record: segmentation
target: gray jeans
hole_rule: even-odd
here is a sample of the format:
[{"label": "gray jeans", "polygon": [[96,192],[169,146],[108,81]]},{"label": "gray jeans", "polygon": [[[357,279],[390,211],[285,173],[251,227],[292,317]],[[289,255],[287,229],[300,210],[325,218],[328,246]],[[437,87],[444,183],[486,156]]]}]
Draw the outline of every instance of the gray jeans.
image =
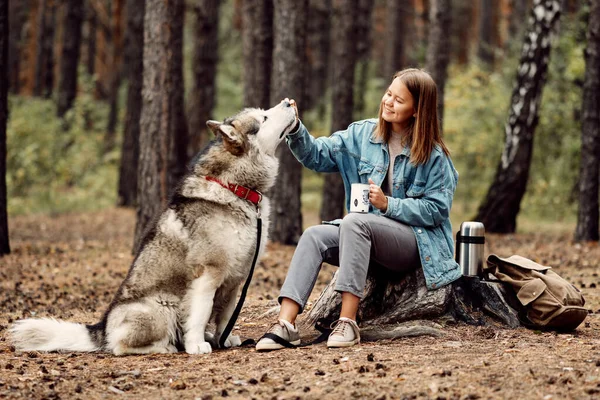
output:
[{"label": "gray jeans", "polygon": [[411,227],[386,217],[371,214],[349,213],[342,221],[340,227],[326,224],[313,226],[304,231],[296,249],[278,299],[280,303],[283,298],[288,298],[300,305],[301,314],[314,286],[322,263],[326,262],[340,267],[335,288],[339,292],[350,292],[362,299],[369,267],[381,268],[382,267],[397,273],[406,273],[421,266],[415,235]]}]

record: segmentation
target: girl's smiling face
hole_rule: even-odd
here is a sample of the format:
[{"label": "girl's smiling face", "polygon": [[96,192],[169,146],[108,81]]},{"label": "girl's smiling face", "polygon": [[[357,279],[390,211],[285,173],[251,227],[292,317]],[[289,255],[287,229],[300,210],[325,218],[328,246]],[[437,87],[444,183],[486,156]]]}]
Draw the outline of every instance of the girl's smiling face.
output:
[{"label": "girl's smiling face", "polygon": [[396,133],[401,133],[409,123],[416,113],[414,106],[413,97],[404,83],[397,77],[392,82],[383,96],[382,101],[382,118],[392,124],[392,130]]}]

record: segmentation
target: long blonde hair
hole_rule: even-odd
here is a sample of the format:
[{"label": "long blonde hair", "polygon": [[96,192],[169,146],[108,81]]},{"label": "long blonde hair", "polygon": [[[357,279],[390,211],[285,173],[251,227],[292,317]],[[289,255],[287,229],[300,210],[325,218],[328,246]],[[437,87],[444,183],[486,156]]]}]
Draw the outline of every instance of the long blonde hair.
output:
[{"label": "long blonde hair", "polygon": [[[437,108],[437,87],[430,74],[421,69],[409,68],[395,73],[392,80],[399,78],[406,86],[412,96],[415,109],[416,117],[411,117],[407,130],[403,136],[403,146],[410,146],[410,160],[415,165],[427,163],[435,146],[439,145],[445,154],[449,156],[449,151],[443,141],[438,119]],[[382,118],[383,110],[383,103],[379,104],[378,122],[375,128],[375,136],[381,138],[386,144],[389,140],[392,132],[391,124]]]}]

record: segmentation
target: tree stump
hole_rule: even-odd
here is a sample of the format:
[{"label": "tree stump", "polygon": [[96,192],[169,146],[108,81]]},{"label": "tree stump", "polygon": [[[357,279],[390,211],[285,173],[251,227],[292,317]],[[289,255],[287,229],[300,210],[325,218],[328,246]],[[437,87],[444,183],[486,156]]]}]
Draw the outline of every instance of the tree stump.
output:
[{"label": "tree stump", "polygon": [[[427,290],[422,269],[418,269],[411,273],[403,276],[390,277],[388,272],[370,270],[365,291],[365,295],[360,304],[357,318],[361,328],[361,336],[367,340],[423,335],[443,335],[435,321],[460,321],[475,325],[505,326],[511,328],[520,326],[518,315],[521,309],[511,288],[498,281],[490,280],[491,276],[481,279],[477,277],[463,277],[449,285],[435,290]],[[322,293],[309,312],[304,324],[314,325],[319,321],[334,321],[338,318],[341,307],[341,295],[334,290],[338,271]]]}]

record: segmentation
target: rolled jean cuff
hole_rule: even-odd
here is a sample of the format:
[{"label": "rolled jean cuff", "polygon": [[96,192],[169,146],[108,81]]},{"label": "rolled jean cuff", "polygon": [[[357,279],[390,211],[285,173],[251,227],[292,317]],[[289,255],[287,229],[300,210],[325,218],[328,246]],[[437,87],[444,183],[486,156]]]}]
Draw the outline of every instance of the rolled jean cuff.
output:
[{"label": "rolled jean cuff", "polygon": [[339,293],[344,292],[348,292],[356,296],[360,299],[362,299],[364,295],[364,290],[362,291],[356,289],[351,287],[342,285],[337,285],[336,283],[334,290]]},{"label": "rolled jean cuff", "polygon": [[278,298],[279,305],[280,303],[281,305],[283,298],[287,298],[293,301],[298,304],[300,308],[299,310],[299,314],[302,314],[304,310],[305,304],[301,299],[293,295],[287,294],[281,292]]}]

